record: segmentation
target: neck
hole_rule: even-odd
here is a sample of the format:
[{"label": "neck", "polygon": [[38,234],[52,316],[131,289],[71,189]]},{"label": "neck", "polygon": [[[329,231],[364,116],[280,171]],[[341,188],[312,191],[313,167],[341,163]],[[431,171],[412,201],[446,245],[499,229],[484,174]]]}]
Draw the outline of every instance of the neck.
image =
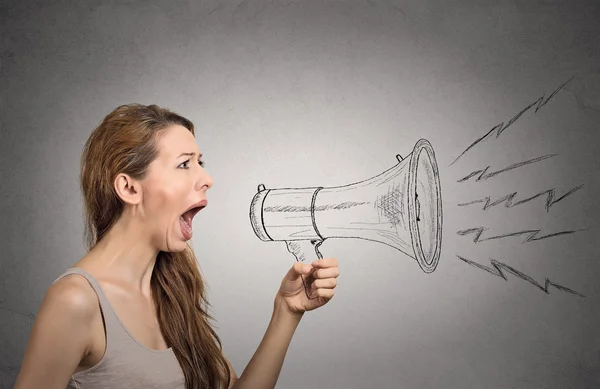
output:
[{"label": "neck", "polygon": [[91,265],[98,273],[125,283],[138,290],[145,295],[150,296],[150,282],[157,255],[159,251],[151,245],[150,239],[143,226],[140,222],[123,215],[119,220],[90,251],[88,255]]}]

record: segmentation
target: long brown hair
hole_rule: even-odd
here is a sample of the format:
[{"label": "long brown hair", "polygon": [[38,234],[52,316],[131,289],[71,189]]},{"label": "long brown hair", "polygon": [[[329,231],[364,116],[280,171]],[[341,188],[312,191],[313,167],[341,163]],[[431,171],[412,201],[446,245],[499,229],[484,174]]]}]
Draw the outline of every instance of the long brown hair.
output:
[{"label": "long brown hair", "polygon": [[[86,143],[81,158],[81,169],[80,176],[84,205],[85,231],[84,239],[88,250],[94,247],[117,221],[121,215],[124,207],[113,186],[117,174],[124,173],[135,179],[143,179],[147,172],[148,165],[158,156],[157,138],[166,127],[175,124],[182,125],[195,135],[192,122],[173,112],[155,105],[127,104],[116,108],[94,129]],[[220,339],[208,321],[213,319],[208,312],[210,305],[206,299],[204,285],[193,250],[189,245],[181,252],[159,252],[151,279],[151,288],[162,334],[168,346],[172,347],[184,374],[187,389],[228,388],[230,380],[230,368],[222,352]]]}]

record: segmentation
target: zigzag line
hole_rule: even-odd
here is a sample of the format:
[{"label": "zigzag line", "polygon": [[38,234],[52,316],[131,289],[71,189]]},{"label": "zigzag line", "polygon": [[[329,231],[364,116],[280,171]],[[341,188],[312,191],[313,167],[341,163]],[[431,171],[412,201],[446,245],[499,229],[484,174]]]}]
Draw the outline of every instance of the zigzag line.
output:
[{"label": "zigzag line", "polygon": [[476,267],[489,273],[507,280],[507,277],[502,270],[503,269],[507,272],[534,285],[547,294],[549,294],[549,286],[551,285],[560,290],[585,298],[584,295],[571,289],[555,283],[545,277],[545,282],[543,286],[537,282],[531,277],[519,271],[504,263],[491,259],[490,260],[492,267],[488,267],[472,261],[457,255],[459,259],[472,266]]},{"label": "zigzag line", "polygon": [[502,132],[503,132],[517,120],[527,111],[537,104],[535,111],[535,113],[543,106],[547,104],[564,86],[574,78],[573,76],[565,82],[552,92],[548,98],[544,100],[544,94],[537,100],[522,110],[509,121],[505,126],[503,122],[495,126],[482,137],[478,139],[465,149],[449,166],[453,164],[460,158],[468,151],[476,145],[489,137],[494,133],[496,134],[496,138],[498,138]]},{"label": "zigzag line", "polygon": [[498,239],[515,236],[526,234],[528,235],[522,243],[540,240],[561,235],[570,234],[574,233],[581,230],[568,230],[537,237],[541,230],[526,230],[517,232],[480,239],[482,232],[488,230],[483,227],[478,227],[459,231],[458,230],[457,234],[462,236],[470,234],[474,234],[475,236],[473,240],[474,243],[478,243],[484,241]]},{"label": "zigzag line", "polygon": [[550,158],[558,154],[550,154],[544,156],[538,157],[530,160],[519,162],[509,166],[497,171],[486,174],[490,166],[486,167],[484,170],[480,170],[474,171],[465,177],[456,182],[463,182],[479,174],[479,176],[476,181],[484,180],[492,177],[504,172],[518,168],[523,166],[541,161],[545,159]]},{"label": "zigzag line", "polygon": [[504,202],[506,208],[510,208],[527,202],[543,195],[547,193],[546,203],[545,205],[546,211],[549,211],[550,207],[559,201],[563,199],[580,189],[580,188],[584,186],[583,184],[572,189],[561,197],[555,199],[555,189],[550,189],[539,193],[533,196],[523,200],[514,203],[512,202],[514,198],[517,194],[517,192],[513,192],[513,193],[505,196],[492,203],[491,202],[491,198],[492,197],[488,196],[483,199],[480,199],[465,203],[459,203],[458,206],[465,206],[473,204],[485,202],[483,209],[484,211],[496,205],[500,204]]}]

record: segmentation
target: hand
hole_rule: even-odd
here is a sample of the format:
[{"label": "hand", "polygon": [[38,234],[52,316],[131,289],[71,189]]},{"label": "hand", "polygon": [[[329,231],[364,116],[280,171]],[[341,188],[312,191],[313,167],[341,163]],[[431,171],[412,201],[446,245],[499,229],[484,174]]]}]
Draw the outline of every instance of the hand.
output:
[{"label": "hand", "polygon": [[[276,300],[283,300],[288,309],[293,313],[300,314],[317,308],[327,303],[334,295],[334,289],[337,285],[337,278],[339,274],[338,261],[334,258],[322,258],[314,261],[310,264],[300,262],[296,262],[288,272],[282,282]],[[307,298],[301,276],[302,274],[312,290],[312,294],[319,297],[312,299]]]}]

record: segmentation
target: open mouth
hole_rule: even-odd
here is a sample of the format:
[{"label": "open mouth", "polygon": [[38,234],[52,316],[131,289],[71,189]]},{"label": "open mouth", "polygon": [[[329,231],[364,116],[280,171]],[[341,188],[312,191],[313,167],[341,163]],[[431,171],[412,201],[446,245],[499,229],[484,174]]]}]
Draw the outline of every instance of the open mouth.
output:
[{"label": "open mouth", "polygon": [[203,200],[193,205],[181,215],[180,215],[179,219],[182,232],[185,239],[188,240],[192,237],[192,223],[193,217],[207,205],[207,200]]}]

